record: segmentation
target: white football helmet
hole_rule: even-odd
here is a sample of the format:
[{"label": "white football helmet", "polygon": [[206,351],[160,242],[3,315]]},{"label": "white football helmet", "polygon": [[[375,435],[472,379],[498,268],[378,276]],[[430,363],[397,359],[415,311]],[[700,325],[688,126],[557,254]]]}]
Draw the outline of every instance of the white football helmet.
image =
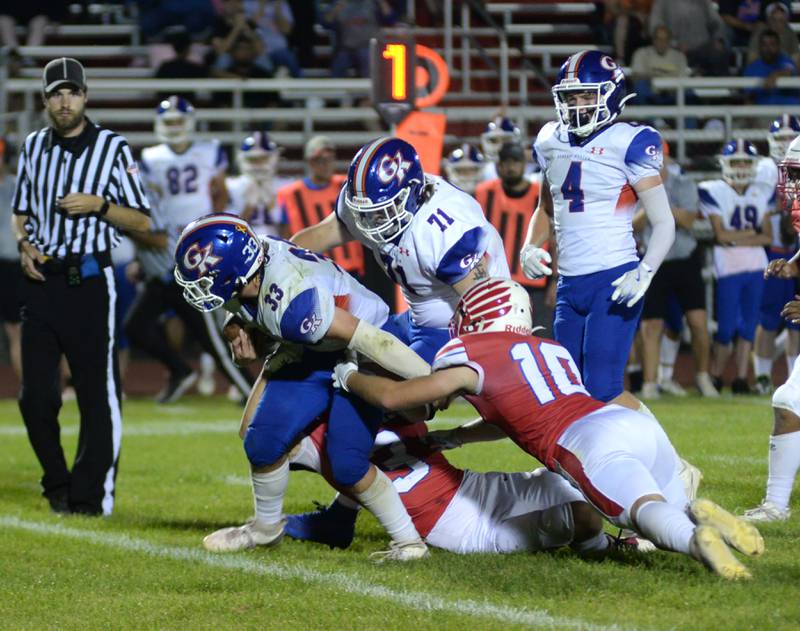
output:
[{"label": "white football helmet", "polygon": [[498,153],[503,144],[510,142],[522,142],[522,137],[521,130],[510,118],[498,116],[487,124],[487,127],[480,137],[482,150],[485,157],[492,162],[496,162],[498,158]]},{"label": "white football helmet", "polygon": [[753,182],[756,176],[758,163],[761,158],[753,143],[740,138],[729,141],[723,148],[719,157],[719,162],[721,167],[723,179],[732,186],[745,186]]},{"label": "white football helmet", "polygon": [[797,116],[784,113],[771,123],[767,137],[770,152],[770,156],[776,164],[783,160],[790,144],[794,139],[800,135],[800,120]]},{"label": "white football helmet", "polygon": [[274,177],[277,170],[278,162],[282,149],[272,140],[266,132],[256,131],[245,138],[240,147],[237,156],[237,162],[240,172],[257,180],[268,180]]},{"label": "white football helmet", "polygon": [[179,145],[190,140],[195,128],[195,114],[194,109],[190,102],[180,96],[170,96],[158,105],[155,123],[155,133],[159,140],[170,145]]},{"label": "white football helmet", "polygon": [[464,143],[450,153],[445,162],[444,167],[447,180],[455,186],[470,194],[474,194],[476,188],[481,180],[485,163],[483,155],[470,144]]},{"label": "white football helmet", "polygon": [[790,143],[783,159],[778,163],[779,173],[779,178],[777,188],[778,197],[784,210],[791,210],[794,205],[800,200],[800,135]]},{"label": "white football helmet", "polygon": [[455,337],[468,334],[490,332],[511,332],[529,336],[533,330],[533,309],[528,293],[522,285],[510,279],[491,278],[475,285],[464,294],[457,305],[450,323],[450,336]]}]

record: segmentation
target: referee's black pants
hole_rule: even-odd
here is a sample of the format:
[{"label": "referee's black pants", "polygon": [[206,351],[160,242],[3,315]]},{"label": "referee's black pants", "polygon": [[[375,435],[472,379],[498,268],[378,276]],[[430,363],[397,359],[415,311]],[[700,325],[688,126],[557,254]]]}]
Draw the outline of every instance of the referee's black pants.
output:
[{"label": "referee's black pants", "polygon": [[[116,295],[113,267],[100,267],[99,274],[85,279],[77,286],[69,286],[65,274],[48,274],[44,282],[25,279],[23,292],[24,306],[22,310],[22,350],[23,380],[19,404],[31,444],[44,472],[41,482],[45,496],[52,499],[67,492],[70,508],[76,511],[109,515],[113,511],[116,478],[122,433],[119,374],[115,344],[114,318]],[[62,403],[61,396],[60,361],[63,353],[69,364],[80,414],[80,426],[76,456],[71,471],[67,466],[60,441],[59,411]]]},{"label": "referee's black pants", "polygon": [[235,365],[231,357],[227,344],[222,335],[219,326],[211,313],[201,313],[184,300],[181,288],[174,281],[166,282],[156,277],[147,281],[143,292],[138,295],[127,316],[124,326],[126,334],[133,345],[143,350],[164,364],[173,376],[179,377],[190,373],[191,369],[181,355],[168,344],[164,329],[159,320],[166,311],[173,310],[185,325],[191,337],[200,344],[201,348],[213,357],[217,366],[236,387],[245,398],[249,395],[253,379],[247,371]]}]

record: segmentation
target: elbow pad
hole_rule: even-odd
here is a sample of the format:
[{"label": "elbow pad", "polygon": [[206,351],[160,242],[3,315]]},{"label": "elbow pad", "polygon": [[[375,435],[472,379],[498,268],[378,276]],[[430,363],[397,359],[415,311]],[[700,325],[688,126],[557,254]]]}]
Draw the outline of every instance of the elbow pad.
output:
[{"label": "elbow pad", "polygon": [[431,372],[430,365],[411,349],[394,336],[372,325],[364,320],[360,320],[349,342],[347,347],[367,357],[385,369],[406,379],[427,375]]}]

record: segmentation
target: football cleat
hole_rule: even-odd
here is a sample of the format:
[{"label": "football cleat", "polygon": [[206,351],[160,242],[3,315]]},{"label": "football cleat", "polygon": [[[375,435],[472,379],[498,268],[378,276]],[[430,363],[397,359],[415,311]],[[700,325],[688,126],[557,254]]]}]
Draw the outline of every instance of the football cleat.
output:
[{"label": "football cleat", "polygon": [[746,521],[753,522],[764,522],[785,521],[790,517],[791,511],[787,508],[781,508],[776,504],[765,499],[760,505],[752,509],[747,510],[741,518]]},{"label": "football cleat", "polygon": [[296,515],[287,516],[285,531],[286,535],[297,540],[312,541],[328,545],[332,548],[338,548],[345,549],[350,546],[354,537],[355,525],[359,510],[345,507],[334,501],[329,507],[319,505],[319,510]]},{"label": "football cleat", "polygon": [[403,544],[392,541],[388,550],[375,552],[370,555],[370,559],[374,562],[379,564],[389,561],[395,561],[404,562],[424,558],[429,555],[428,547],[422,539]]},{"label": "football cleat", "polygon": [[673,379],[664,379],[659,381],[658,386],[661,391],[670,395],[678,397],[687,397],[687,392],[683,387]]},{"label": "football cleat", "polygon": [[639,533],[629,529],[620,529],[618,536],[607,535],[610,539],[614,549],[622,551],[634,551],[640,553],[649,553],[658,549],[650,540],[642,537]]},{"label": "football cleat", "polygon": [[707,372],[697,373],[696,380],[696,384],[699,391],[702,396],[712,398],[719,398],[720,394],[712,381],[712,379]]},{"label": "football cleat", "polygon": [[770,376],[766,375],[759,375],[756,379],[755,388],[755,392],[760,395],[769,395],[773,393],[773,389]]},{"label": "football cleat", "polygon": [[255,518],[241,526],[224,528],[216,531],[203,539],[203,545],[206,550],[213,552],[234,552],[254,548],[258,546],[273,546],[278,544],[283,536],[285,519],[275,524],[264,524]]},{"label": "football cleat", "polygon": [[155,398],[155,401],[160,404],[168,404],[173,403],[182,397],[184,393],[190,389],[194,385],[198,378],[198,374],[192,371],[187,374],[178,376],[176,375],[170,375],[168,382]]},{"label": "football cleat", "polygon": [[764,552],[764,542],[762,537],[755,526],[735,516],[708,499],[701,498],[693,501],[689,506],[688,513],[696,524],[714,527],[722,536],[728,544],[745,555],[752,556],[758,556]]},{"label": "football cleat", "polygon": [[680,468],[678,472],[679,477],[683,483],[687,498],[691,501],[697,497],[697,491],[703,478],[702,472],[696,467],[684,459],[678,457]]},{"label": "football cleat", "polygon": [[640,398],[648,400],[660,399],[660,393],[657,384],[650,382],[644,382],[642,386],[640,394]]},{"label": "football cleat", "polygon": [[719,575],[729,580],[743,580],[750,579],[751,575],[747,568],[737,560],[726,544],[721,533],[712,526],[702,525],[696,528],[690,543],[690,552],[691,556]]}]

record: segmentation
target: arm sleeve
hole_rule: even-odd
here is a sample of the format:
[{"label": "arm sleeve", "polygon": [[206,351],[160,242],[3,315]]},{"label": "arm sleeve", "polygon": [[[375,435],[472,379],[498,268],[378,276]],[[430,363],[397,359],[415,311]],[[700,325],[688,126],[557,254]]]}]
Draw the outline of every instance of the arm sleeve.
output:
[{"label": "arm sleeve", "polygon": [[[335,307],[333,296],[319,291],[317,287],[307,287],[289,299],[288,304],[280,315],[279,321],[281,338],[288,341],[303,344],[313,344],[319,342],[326,334],[332,323]],[[268,305],[273,291],[268,286],[264,300]],[[275,300],[279,304],[283,304],[284,300]]]},{"label": "arm sleeve", "polygon": [[391,334],[378,328],[364,320],[360,320],[348,345],[349,349],[359,352],[387,370],[406,379],[422,376],[430,374],[430,365],[415,352]]},{"label": "arm sleeve", "polygon": [[645,127],[635,135],[626,152],[624,159],[623,170],[630,184],[634,184],[645,177],[659,175],[663,160],[661,135],[651,127]]},{"label": "arm sleeve", "polygon": [[14,215],[28,215],[30,210],[31,184],[26,167],[27,157],[26,159],[28,142],[26,142],[21,151],[18,161],[16,184],[12,207]]},{"label": "arm sleeve", "polygon": [[113,176],[118,184],[116,199],[111,200],[121,206],[138,210],[148,215],[150,207],[139,173],[139,168],[132,155],[129,145],[123,140],[118,150],[113,172]]},{"label": "arm sleeve", "polygon": [[675,235],[675,222],[664,186],[662,184],[639,193],[639,198],[643,206],[652,230],[643,262],[654,271],[658,269],[674,243]]}]

